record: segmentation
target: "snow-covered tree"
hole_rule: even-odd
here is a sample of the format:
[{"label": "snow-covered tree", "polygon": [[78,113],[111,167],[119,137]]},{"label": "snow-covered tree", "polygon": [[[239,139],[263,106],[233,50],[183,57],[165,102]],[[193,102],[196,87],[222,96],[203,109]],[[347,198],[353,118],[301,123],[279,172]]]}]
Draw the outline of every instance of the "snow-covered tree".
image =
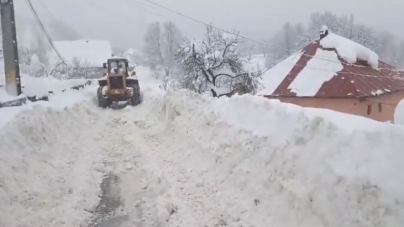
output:
[{"label": "snow-covered tree", "polygon": [[[70,69],[68,70],[69,78],[94,78],[99,76],[99,72],[86,60],[79,57],[74,57],[70,66]],[[63,69],[63,65],[61,65],[62,67]]]},{"label": "snow-covered tree", "polygon": [[26,25],[19,28],[18,37],[18,45],[19,59],[21,64],[30,65],[32,58],[34,54],[38,57],[39,61],[43,64],[48,64],[48,58],[47,53],[50,48],[50,44],[46,40],[46,39],[41,31],[30,25]]},{"label": "snow-covered tree", "polygon": [[180,79],[180,86],[194,91],[200,93],[207,91],[211,91],[214,97],[222,94],[226,94],[230,95],[236,91],[240,93],[254,93],[258,86],[258,81],[259,73],[255,72],[249,72],[244,69],[244,61],[241,57],[238,50],[238,46],[243,40],[237,35],[228,35],[216,30],[211,26],[207,26],[205,36],[202,41],[194,41],[186,40],[183,44],[177,56],[177,60],[184,72],[185,76]]},{"label": "snow-covered tree", "polygon": [[131,48],[126,51],[125,50],[124,57],[126,57],[132,64],[141,65],[144,63],[143,56],[143,54],[139,52],[132,48]]},{"label": "snow-covered tree", "polygon": [[144,50],[143,51],[145,59],[147,65],[153,69],[164,70],[165,74],[165,77],[169,77],[176,65],[175,58],[176,53],[178,52],[179,46],[182,41],[182,36],[180,31],[173,22],[164,22],[162,28],[158,22],[150,24],[146,32],[144,40],[145,42]]},{"label": "snow-covered tree", "polygon": [[381,44],[378,39],[378,34],[372,29],[364,25],[355,25],[353,31],[353,35],[351,39],[352,40],[365,46],[373,50],[377,50]]},{"label": "snow-covered tree", "polygon": [[375,51],[379,54],[381,60],[396,66],[403,65],[404,61],[401,56],[401,49],[400,43],[403,41],[398,39],[393,34],[383,31],[377,31],[363,24],[355,23],[354,16],[353,14],[349,15],[338,16],[330,12],[321,13],[317,12],[312,14],[311,14],[309,23],[306,27],[301,24],[294,25],[286,23],[281,29],[274,34],[269,43],[271,47],[269,50],[262,47],[261,48],[267,55],[266,67],[271,67],[279,61],[313,41],[319,39],[319,30],[322,25],[327,25],[330,31],[337,34],[352,40],[369,48]]},{"label": "snow-covered tree", "polygon": [[24,73],[34,77],[42,77],[47,75],[46,67],[45,66],[40,60],[37,54],[36,55],[35,53],[30,56],[30,60],[29,64],[25,63],[22,63],[20,66],[20,71]]},{"label": "snow-covered tree", "polygon": [[341,26],[341,22],[336,15],[331,12],[328,11],[323,13],[316,12],[311,14],[309,24],[307,28],[305,37],[306,37],[308,43],[318,39],[319,37],[319,29],[320,29],[322,25],[327,25],[328,29],[337,34],[341,34],[341,30],[343,26]]},{"label": "snow-covered tree", "polygon": [[280,30],[275,33],[270,42],[269,52],[267,55],[265,65],[270,68],[275,65],[280,61],[291,55],[302,48],[306,45],[308,40],[303,24],[299,23],[300,24],[293,25],[288,22],[284,24]]},{"label": "snow-covered tree", "polygon": [[277,32],[272,39],[272,44],[271,53],[277,56],[282,57],[286,57],[291,55],[304,46],[307,43],[302,41],[303,35],[305,33],[304,28],[302,24],[292,25],[289,23],[285,23],[280,31]]}]

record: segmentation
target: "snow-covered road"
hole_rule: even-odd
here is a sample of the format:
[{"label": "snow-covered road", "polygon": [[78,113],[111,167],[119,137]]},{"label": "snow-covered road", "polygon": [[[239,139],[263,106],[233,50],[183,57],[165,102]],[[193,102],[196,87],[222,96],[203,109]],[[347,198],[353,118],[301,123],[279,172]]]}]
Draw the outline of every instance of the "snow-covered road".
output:
[{"label": "snow-covered road", "polygon": [[[61,97],[55,96],[49,103],[30,107],[13,117],[11,121],[2,125],[0,133],[0,227],[39,226],[59,227],[86,226],[124,227],[129,226],[178,226],[182,227],[201,226],[239,226],[326,227],[401,226],[404,221],[404,183],[399,180],[404,174],[403,162],[404,130],[401,126],[374,122],[366,119],[320,110],[307,110],[254,97],[245,96],[228,99],[213,99],[186,92],[163,92],[152,86],[143,86],[145,93],[143,105],[117,110],[104,110],[96,107],[90,95],[94,90],[74,91],[69,96],[77,98],[63,107]],[[83,102],[76,101],[84,94]]]}]

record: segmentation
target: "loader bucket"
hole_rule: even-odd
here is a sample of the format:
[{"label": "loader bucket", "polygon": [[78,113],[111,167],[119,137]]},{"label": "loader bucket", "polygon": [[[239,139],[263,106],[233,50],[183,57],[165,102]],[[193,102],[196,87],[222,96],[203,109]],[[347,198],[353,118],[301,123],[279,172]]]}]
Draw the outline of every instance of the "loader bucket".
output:
[{"label": "loader bucket", "polygon": [[126,107],[129,103],[129,99],[128,101],[118,101],[112,102],[112,104],[110,106],[111,109],[122,109]]}]

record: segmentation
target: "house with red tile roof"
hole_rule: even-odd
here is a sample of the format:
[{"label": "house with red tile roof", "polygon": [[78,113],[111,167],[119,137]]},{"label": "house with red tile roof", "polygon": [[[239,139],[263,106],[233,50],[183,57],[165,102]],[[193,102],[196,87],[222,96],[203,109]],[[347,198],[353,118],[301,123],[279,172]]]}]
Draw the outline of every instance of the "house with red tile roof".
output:
[{"label": "house with red tile roof", "polygon": [[366,117],[380,121],[392,121],[394,117],[394,112],[397,105],[404,97],[404,81],[403,72],[379,60],[378,55],[373,51],[357,43],[333,33],[324,25],[320,32],[320,39],[311,43],[298,52],[279,63],[262,75],[262,81],[263,89],[258,92],[259,95],[272,99],[277,99],[283,102],[295,104],[304,107],[323,108]]}]

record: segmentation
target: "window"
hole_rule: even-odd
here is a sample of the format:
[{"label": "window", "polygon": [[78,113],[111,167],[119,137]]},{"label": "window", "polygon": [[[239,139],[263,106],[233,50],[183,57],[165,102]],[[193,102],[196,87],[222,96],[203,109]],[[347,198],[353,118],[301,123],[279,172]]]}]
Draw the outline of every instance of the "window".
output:
[{"label": "window", "polygon": [[379,112],[382,112],[382,103],[378,103],[378,108]]},{"label": "window", "polygon": [[367,114],[370,115],[372,110],[372,106],[370,105],[368,105],[367,110]]},{"label": "window", "polygon": [[111,69],[117,68],[117,62],[115,61],[111,61],[110,64]]}]

